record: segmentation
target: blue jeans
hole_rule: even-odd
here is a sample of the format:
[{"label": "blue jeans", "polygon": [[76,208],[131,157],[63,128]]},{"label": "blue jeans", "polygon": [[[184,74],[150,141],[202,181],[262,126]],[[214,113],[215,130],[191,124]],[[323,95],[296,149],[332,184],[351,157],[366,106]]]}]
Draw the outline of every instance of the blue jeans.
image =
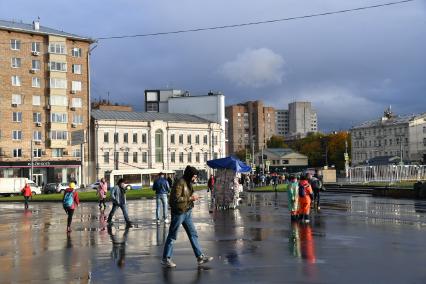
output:
[{"label": "blue jeans", "polygon": [[186,232],[191,243],[191,245],[195,255],[197,258],[202,255],[201,248],[198,242],[198,236],[192,220],[192,209],[184,213],[178,214],[172,213],[171,222],[168,235],[165,244],[163,254],[163,259],[171,258],[173,254],[173,244],[177,237],[177,233],[181,223]]},{"label": "blue jeans", "polygon": [[123,215],[125,219],[126,223],[130,223],[130,221],[128,215],[127,208],[126,204],[122,204],[122,205],[114,203],[108,217],[108,222],[111,222],[115,212],[117,209],[117,207],[121,208]]},{"label": "blue jeans", "polygon": [[167,219],[168,213],[168,207],[167,194],[156,194],[156,219],[159,220],[160,218],[160,203],[162,203],[163,211],[163,219]]}]

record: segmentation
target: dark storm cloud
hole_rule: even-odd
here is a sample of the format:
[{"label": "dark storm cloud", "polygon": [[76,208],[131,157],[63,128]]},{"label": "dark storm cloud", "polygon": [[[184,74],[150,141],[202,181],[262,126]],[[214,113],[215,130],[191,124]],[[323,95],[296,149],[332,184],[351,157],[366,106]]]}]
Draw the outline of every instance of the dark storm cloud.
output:
[{"label": "dark storm cloud", "polygon": [[[278,108],[286,108],[288,102],[296,100],[311,100],[318,112],[320,128],[324,130],[345,129],[363,120],[375,118],[389,105],[398,113],[417,113],[426,111],[426,53],[426,6],[424,1],[419,0],[401,5],[331,16],[235,29],[222,30],[147,38],[100,41],[92,56],[92,92],[94,97],[107,97],[107,91],[114,101],[133,104],[141,110],[144,89],[174,87],[188,90],[196,94],[205,93],[211,89],[225,92],[227,104],[249,100],[260,99]],[[30,1],[17,0],[0,2],[0,19],[21,19],[29,23],[39,15],[43,25],[78,34],[96,37],[166,31],[288,17],[383,3],[385,0],[365,0],[343,1],[338,0],[308,1],[293,0],[237,1],[216,0],[212,1],[114,1]]]}]

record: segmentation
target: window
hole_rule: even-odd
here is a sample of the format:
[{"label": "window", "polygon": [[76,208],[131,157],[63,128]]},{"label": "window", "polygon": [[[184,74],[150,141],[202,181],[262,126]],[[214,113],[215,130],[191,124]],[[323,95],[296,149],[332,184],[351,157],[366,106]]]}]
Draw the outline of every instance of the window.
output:
[{"label": "window", "polygon": [[128,143],[128,133],[124,133],[123,136],[123,143]]},{"label": "window", "polygon": [[56,148],[52,149],[52,157],[63,157],[63,149],[59,148]]},{"label": "window", "polygon": [[21,80],[20,76],[15,76],[17,75],[11,77],[12,86],[21,86]]},{"label": "window", "polygon": [[38,158],[42,157],[42,149],[36,148],[37,149],[33,149],[33,156],[34,158]]},{"label": "window", "polygon": [[147,112],[158,112],[158,103],[154,102],[146,102],[146,106]]},{"label": "window", "polygon": [[49,53],[64,54],[66,54],[66,50],[65,45],[64,43],[53,43],[49,44]]},{"label": "window", "polygon": [[142,161],[143,163],[147,163],[147,152],[142,152]]},{"label": "window", "polygon": [[83,124],[83,116],[79,114],[74,114],[73,117],[72,123],[80,125]]},{"label": "window", "polygon": [[32,100],[32,105],[35,106],[40,106],[41,104],[41,97],[37,95],[33,95]]},{"label": "window", "polygon": [[104,132],[104,143],[109,143],[109,132]]},{"label": "window", "polygon": [[41,113],[37,112],[36,112],[34,113],[33,114],[33,122],[36,123],[41,123]]},{"label": "window", "polygon": [[75,57],[81,57],[82,53],[82,52],[81,48],[73,48],[72,51],[72,56]]},{"label": "window", "polygon": [[52,130],[50,133],[50,138],[53,140],[67,140],[68,136],[68,132],[66,131],[60,131]]},{"label": "window", "polygon": [[15,140],[21,140],[22,138],[22,131],[20,130],[13,130],[12,133],[12,139]]},{"label": "window", "polygon": [[218,159],[218,154],[219,153],[215,152],[213,154],[213,159]]},{"label": "window", "polygon": [[184,162],[184,154],[185,153],[181,152],[179,154],[179,162],[182,163]]},{"label": "window", "polygon": [[40,60],[32,60],[32,70],[39,70],[41,69],[41,65]]},{"label": "window", "polygon": [[163,161],[163,134],[162,130],[158,129],[155,133],[155,159],[156,163],[162,163]]},{"label": "window", "polygon": [[103,158],[104,156],[104,162],[105,164],[109,164],[109,152],[104,152]]},{"label": "window", "polygon": [[203,144],[206,145],[208,144],[208,136],[206,135],[204,135],[203,140]]},{"label": "window", "polygon": [[215,134],[215,136],[213,136],[213,145],[218,145],[218,138]]},{"label": "window", "polygon": [[133,133],[133,143],[136,144],[138,143],[138,134],[137,133]]},{"label": "window", "polygon": [[51,71],[66,72],[67,70],[67,63],[63,62],[56,62],[50,61],[48,67],[49,65],[49,70]]},{"label": "window", "polygon": [[119,143],[119,133],[114,133],[114,143]]},{"label": "window", "polygon": [[426,138],[424,138],[423,141],[423,145],[426,146]]},{"label": "window", "polygon": [[180,134],[179,137],[179,144],[183,144],[183,134]]},{"label": "window", "polygon": [[200,163],[200,153],[196,153],[196,163]]},{"label": "window", "polygon": [[67,113],[51,113],[50,120],[53,123],[67,123],[68,121],[67,117]]},{"label": "window", "polygon": [[170,138],[170,142],[171,144],[175,144],[175,134],[171,134]]},{"label": "window", "polygon": [[32,77],[32,87],[39,88],[41,87],[41,82],[40,78],[36,77]]},{"label": "window", "polygon": [[73,151],[72,156],[77,158],[80,157],[81,157],[81,150],[80,148],[76,148],[71,151]]},{"label": "window", "polygon": [[18,148],[17,149],[13,149],[13,157],[22,157],[22,149]]},{"label": "window", "polygon": [[12,115],[12,121],[15,122],[22,122],[22,112],[13,112]]},{"label": "window", "polygon": [[133,163],[138,163],[138,152],[133,152]]},{"label": "window", "polygon": [[82,85],[81,81],[72,81],[72,83],[71,90],[76,91],[81,91],[82,89]]},{"label": "window", "polygon": [[170,155],[170,157],[171,163],[175,163],[175,152],[171,152]]},{"label": "window", "polygon": [[40,131],[33,131],[33,140],[36,141],[41,141],[42,139],[42,132]]},{"label": "window", "polygon": [[77,108],[81,108],[82,106],[82,99],[80,98],[72,98],[72,107]]},{"label": "window", "polygon": [[59,95],[51,95],[49,99],[50,105],[55,106],[68,106],[68,101],[67,96]]},{"label": "window", "polygon": [[39,42],[32,42],[31,47],[31,51],[34,52],[41,52],[41,43]]},{"label": "window", "polygon": [[67,89],[67,81],[66,79],[58,78],[50,78],[50,88],[57,89]]},{"label": "window", "polygon": [[187,162],[190,163],[192,163],[192,153],[190,152],[188,152],[187,158]]},{"label": "window", "polygon": [[129,152],[124,152],[123,159],[124,163],[128,163],[129,161]]},{"label": "window", "polygon": [[15,57],[11,58],[11,67],[14,68],[20,68],[21,66],[21,58],[18,58]]},{"label": "window", "polygon": [[200,143],[200,137],[201,136],[197,135],[195,137],[195,142],[198,146]]},{"label": "window", "polygon": [[187,138],[187,142],[188,144],[192,144],[192,139],[191,135],[188,135]]},{"label": "window", "polygon": [[11,39],[10,43],[11,45],[11,49],[14,50],[20,50],[21,45],[21,41],[16,39]]},{"label": "window", "polygon": [[144,132],[142,135],[142,143],[145,144],[147,143],[147,136]]},{"label": "window", "polygon": [[81,69],[82,71],[82,65],[80,64],[73,64],[72,67],[72,73],[76,74],[80,74],[82,73]]}]

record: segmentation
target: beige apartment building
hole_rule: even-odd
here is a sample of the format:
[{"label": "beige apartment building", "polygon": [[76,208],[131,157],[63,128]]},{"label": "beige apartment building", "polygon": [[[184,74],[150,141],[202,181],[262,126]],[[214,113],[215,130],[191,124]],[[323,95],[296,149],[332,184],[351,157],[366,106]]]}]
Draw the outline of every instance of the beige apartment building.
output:
[{"label": "beige apartment building", "polygon": [[267,141],[276,133],[275,118],[276,113],[274,107],[265,107],[262,101],[248,101],[250,102],[227,106],[225,110],[226,116],[228,120],[228,153],[234,153],[240,150],[247,149],[250,153],[254,149],[256,152],[266,147]]},{"label": "beige apartment building", "polygon": [[[90,112],[89,105],[89,50],[92,39],[41,26],[38,21],[28,24],[5,21],[0,21],[0,99],[1,108],[0,115],[2,122],[0,128],[0,177],[28,177],[36,181],[40,185],[52,182],[67,182],[73,179],[82,184],[82,174],[87,177],[87,170],[82,171],[82,154],[80,145],[73,145],[71,139],[73,132],[88,133]],[[87,157],[88,151],[86,146],[83,157]]]}]

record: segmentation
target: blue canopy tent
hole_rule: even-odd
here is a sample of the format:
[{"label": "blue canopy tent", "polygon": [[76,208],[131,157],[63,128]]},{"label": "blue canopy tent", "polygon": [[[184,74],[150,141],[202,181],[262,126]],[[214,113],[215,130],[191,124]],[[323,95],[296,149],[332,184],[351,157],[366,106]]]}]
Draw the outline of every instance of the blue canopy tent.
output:
[{"label": "blue canopy tent", "polygon": [[240,160],[235,157],[231,156],[228,157],[212,160],[207,161],[207,165],[212,168],[215,169],[221,168],[222,169],[231,169],[239,173],[244,173],[251,172],[252,168]]}]

